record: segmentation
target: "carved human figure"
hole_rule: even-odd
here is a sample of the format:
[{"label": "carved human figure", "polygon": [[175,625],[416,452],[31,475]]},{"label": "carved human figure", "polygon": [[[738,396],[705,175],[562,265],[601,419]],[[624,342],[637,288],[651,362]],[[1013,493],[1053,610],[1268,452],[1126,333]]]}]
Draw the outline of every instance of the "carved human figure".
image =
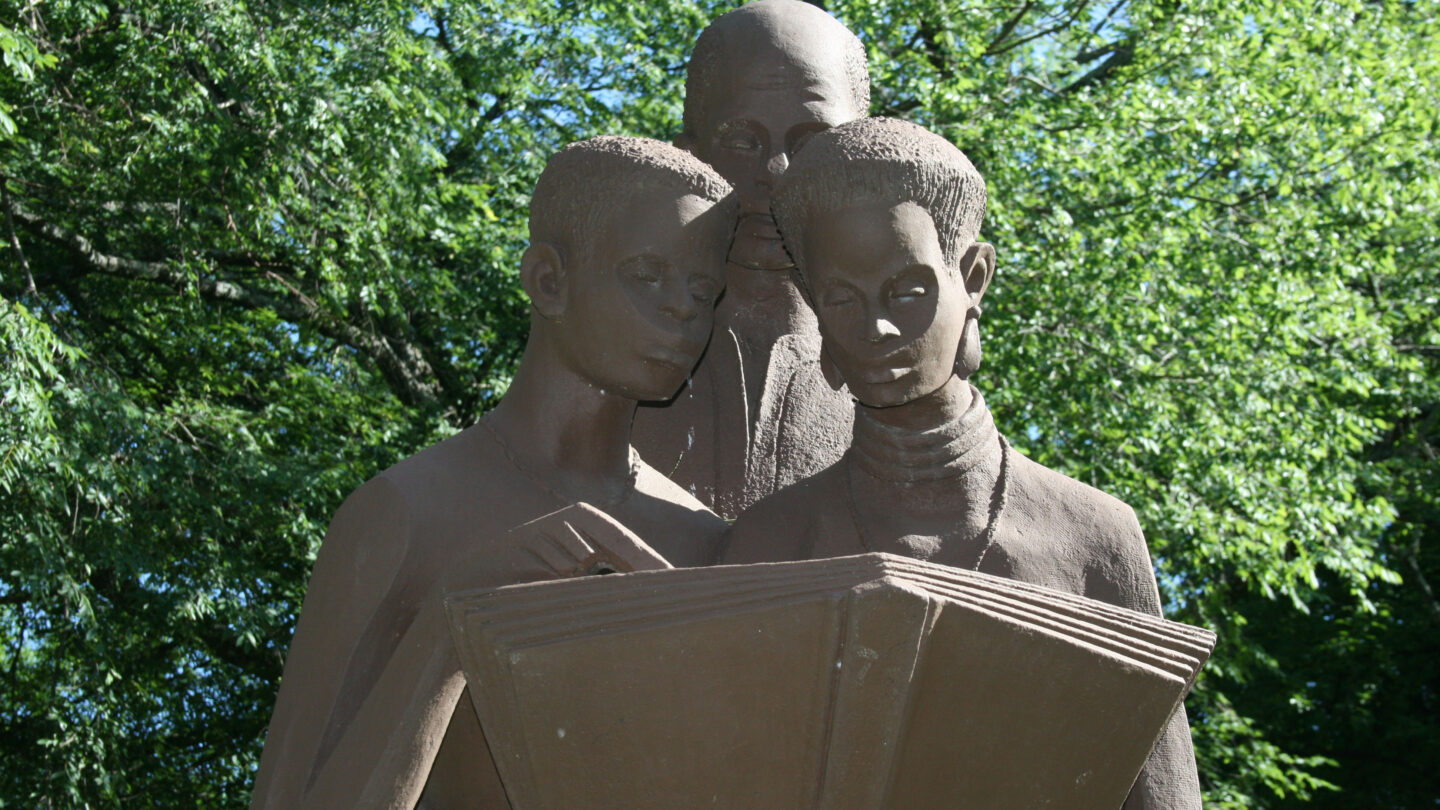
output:
[{"label": "carved human figure", "polygon": [[736,188],[741,215],[726,270],[727,290],[717,309],[714,338],[692,381],[672,402],[642,406],[636,416],[634,441],[642,456],[723,516],[733,519],[744,507],[784,485],[817,472],[840,456],[849,438],[850,400],[828,388],[818,370],[819,338],[812,312],[804,304],[791,277],[792,264],[770,214],[770,193],[798,149],[811,135],[868,113],[869,85],[864,47],[852,33],[824,11],[798,0],[759,0],[717,18],[698,38],[687,75],[683,131],[675,143],[709,163]]},{"label": "carved human figure", "polygon": [[[638,457],[628,442],[636,401],[667,398],[682,385],[710,336],[715,300],[724,286],[724,256],[734,227],[735,201],[728,184],[700,160],[665,143],[607,136],[573,145],[553,156],[537,183],[530,213],[531,244],[521,260],[522,283],[531,300],[531,330],[521,363],[502,402],[478,424],[386,470],[353,493],[337,513],[319,553],[286,665],[253,796],[252,808],[508,808],[465,685],[444,617],[441,596],[452,588],[497,586],[579,574],[595,547],[607,547],[612,560],[655,558],[649,547],[677,566],[711,563],[725,523]],[[576,502],[599,508],[569,508],[564,537],[511,530]]]},{"label": "carved human figure", "polygon": [[[819,319],[826,371],[837,388],[842,381],[856,400],[852,444],[842,459],[825,470],[756,504],[732,526],[725,560],[732,563],[819,558],[875,551],[889,552],[1037,584],[1155,615],[1160,613],[1159,596],[1145,540],[1131,507],[1108,495],[1027,459],[999,436],[980,392],[968,380],[980,364],[980,307],[995,267],[993,247],[977,241],[986,200],[983,179],[963,154],[942,138],[907,122],[878,118],[853,122],[813,137],[775,190],[774,213]],[[1126,808],[1188,808],[1200,806],[1198,780],[1183,708],[1171,721],[1127,800]]]}]

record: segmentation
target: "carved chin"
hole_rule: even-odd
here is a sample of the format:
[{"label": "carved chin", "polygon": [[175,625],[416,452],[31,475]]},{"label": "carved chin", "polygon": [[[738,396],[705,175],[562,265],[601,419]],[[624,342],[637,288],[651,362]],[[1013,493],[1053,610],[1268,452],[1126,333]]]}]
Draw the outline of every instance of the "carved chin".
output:
[{"label": "carved chin", "polygon": [[748,268],[759,270],[789,270],[794,264],[780,239],[767,239],[744,234],[737,234],[730,250],[729,261]]}]

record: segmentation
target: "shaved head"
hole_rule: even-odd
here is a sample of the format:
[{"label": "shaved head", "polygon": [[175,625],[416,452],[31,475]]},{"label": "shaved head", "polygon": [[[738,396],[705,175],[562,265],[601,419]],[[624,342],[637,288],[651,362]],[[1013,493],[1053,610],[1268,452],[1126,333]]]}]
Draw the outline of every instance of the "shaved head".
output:
[{"label": "shaved head", "polygon": [[870,90],[866,52],[858,38],[831,15],[813,5],[797,0],[756,0],[716,19],[703,31],[696,43],[688,69],[684,113],[684,131],[694,136],[704,129],[707,106],[711,93],[734,80],[734,66],[768,55],[782,55],[776,70],[816,74],[831,72],[843,78],[843,92],[857,117],[865,115],[869,108]]},{"label": "shaved head", "polygon": [[871,118],[855,121],[815,135],[800,153],[774,193],[774,215],[786,246],[803,273],[804,230],[814,217],[862,203],[917,204],[930,214],[949,270],[954,273],[963,255],[979,234],[986,204],[985,182],[968,158],[949,141],[915,124],[890,118]]},{"label": "shaved head", "polygon": [[739,218],[730,256],[731,263],[756,270],[788,270],[791,264],[771,217],[770,195],[797,150],[815,133],[868,114],[869,88],[865,48],[849,30],[823,10],[797,0],[758,0],[717,18],[699,37],[689,66],[683,131],[675,141],[712,166],[735,188],[739,202]]},{"label": "shaved head", "polygon": [[551,157],[536,184],[530,205],[529,228],[531,241],[562,246],[575,257],[585,256],[591,241],[604,238],[610,217],[627,209],[627,203],[639,194],[667,192],[680,195],[692,195],[721,206],[733,221],[735,204],[730,185],[709,166],[686,151],[656,140],[621,136],[602,136],[570,144]]}]

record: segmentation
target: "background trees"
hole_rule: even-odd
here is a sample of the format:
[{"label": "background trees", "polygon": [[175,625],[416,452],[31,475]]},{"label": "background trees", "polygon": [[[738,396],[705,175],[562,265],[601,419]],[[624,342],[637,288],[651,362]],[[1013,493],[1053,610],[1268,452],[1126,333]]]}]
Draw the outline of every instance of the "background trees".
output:
[{"label": "background trees", "polygon": [[[0,806],[243,806],[309,564],[329,516],[349,489],[395,460],[474,421],[503,390],[524,334],[525,307],[515,279],[529,188],[548,154],[567,141],[607,131],[666,137],[677,131],[685,60],[697,31],[727,2],[397,2],[0,0],[0,244],[0,402]],[[1147,530],[1170,613],[1221,632],[1221,649],[1189,704],[1212,807],[1432,807],[1440,792],[1437,507],[1440,398],[1436,220],[1440,220],[1437,9],[1423,2],[1275,2],[854,0],[827,4],[870,48],[876,113],[909,117],[954,139],[985,173],[993,200],[986,230],[1002,262],[985,314],[987,400],[1024,452],[1134,503]]]}]

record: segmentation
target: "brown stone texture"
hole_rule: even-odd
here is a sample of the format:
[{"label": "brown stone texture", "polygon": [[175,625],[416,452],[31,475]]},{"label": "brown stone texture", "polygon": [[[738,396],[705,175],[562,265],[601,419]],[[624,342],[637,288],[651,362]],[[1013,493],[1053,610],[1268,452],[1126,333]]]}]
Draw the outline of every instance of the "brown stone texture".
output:
[{"label": "brown stone texture", "polygon": [[653,572],[469,592],[449,598],[451,622],[476,705],[513,807],[522,810],[561,808],[826,808],[830,810],[997,810],[1038,807],[1107,810],[1119,807],[1158,736],[1214,645],[1213,634],[1044,588],[883,554],[804,562]]},{"label": "brown stone texture", "polygon": [[451,589],[507,585],[596,572],[713,563],[724,522],[640,459],[628,442],[636,400],[668,398],[682,385],[711,333],[714,298],[723,284],[724,251],[735,220],[729,185],[701,162],[670,145],[637,139],[601,138],[568,147],[552,159],[535,190],[529,248],[521,260],[522,281],[532,303],[531,332],[522,361],[502,402],[482,422],[386,470],[351,494],[334,518],[318,555],[286,664],[252,799],[254,810],[308,808],[505,808],[507,804],[446,626],[441,596]]},{"label": "brown stone texture", "polygon": [[[956,146],[912,123],[865,118],[814,135],[774,190],[774,213],[817,318],[829,372],[856,400],[850,449],[832,466],[759,502],[739,518],[730,530],[725,562],[737,563],[814,559],[870,552],[894,553],[1037,585],[1159,618],[1161,607],[1148,549],[1133,510],[1121,501],[1025,458],[997,432],[980,391],[968,380],[980,365],[980,322],[983,300],[995,269],[995,248],[976,242],[986,201],[983,179]],[[1124,806],[1173,810],[1200,807],[1200,791],[1184,710],[1171,718]]]},{"label": "brown stone texture", "polygon": [[790,272],[792,264],[771,214],[771,192],[798,150],[815,133],[867,114],[870,93],[863,45],[828,13],[800,0],[758,0],[717,18],[700,36],[688,70],[683,131],[676,142],[715,168],[736,190],[740,215],[726,270],[727,289],[717,308],[714,337],[690,384],[671,402],[647,403],[637,411],[633,440],[644,458],[728,520],[765,495],[823,469],[839,457],[849,437],[850,399],[827,384],[819,368],[819,339],[815,321],[796,288]]}]

